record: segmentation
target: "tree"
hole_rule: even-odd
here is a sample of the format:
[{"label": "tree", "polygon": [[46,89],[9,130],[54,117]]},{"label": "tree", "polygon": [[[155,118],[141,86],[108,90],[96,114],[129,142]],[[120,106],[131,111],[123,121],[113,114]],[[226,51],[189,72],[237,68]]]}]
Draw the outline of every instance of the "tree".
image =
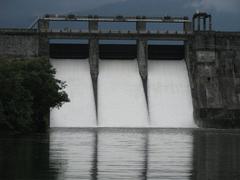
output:
[{"label": "tree", "polygon": [[1,86],[0,91],[0,129],[19,131],[42,131],[46,130],[50,108],[61,107],[63,103],[69,101],[67,94],[63,91],[66,85],[65,83],[59,80],[55,79],[55,71],[48,60],[37,58],[39,59],[3,60],[0,61],[0,82]]}]

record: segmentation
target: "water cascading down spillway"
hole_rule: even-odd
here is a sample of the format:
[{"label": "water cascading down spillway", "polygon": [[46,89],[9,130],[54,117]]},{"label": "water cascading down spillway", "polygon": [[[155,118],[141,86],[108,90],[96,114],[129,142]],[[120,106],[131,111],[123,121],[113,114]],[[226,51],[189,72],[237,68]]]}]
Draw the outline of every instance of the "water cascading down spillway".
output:
[{"label": "water cascading down spillway", "polygon": [[137,62],[136,60],[106,60],[100,62],[98,89],[99,98],[98,102],[99,116],[99,126],[104,127],[148,127],[149,121],[147,109],[147,105],[142,84],[141,78],[139,74]]},{"label": "water cascading down spillway", "polygon": [[193,110],[191,93],[190,86],[186,64],[184,60],[173,60],[169,61],[149,61],[148,68],[148,87],[149,107],[151,123],[151,127],[176,128],[191,128],[195,127],[193,116]]},{"label": "water cascading down spillway", "polygon": [[60,59],[62,60],[56,59],[50,59],[51,63],[56,70],[56,78],[66,82],[67,86],[65,89],[69,97],[70,101],[69,103],[65,103],[60,109],[52,109],[50,116],[50,127],[96,127],[96,122],[97,122],[93,90],[92,82],[90,73],[90,69],[88,60],[82,60]]},{"label": "water cascading down spillway", "polygon": [[[52,59],[51,62],[57,71],[56,78],[66,81],[67,85],[66,91],[68,94],[71,102],[64,104],[62,108],[52,110],[50,123],[50,127],[141,127],[179,128],[191,128],[195,127],[193,119],[193,111],[191,95],[188,74],[185,61],[149,61],[148,68],[148,76],[147,93],[149,108],[148,110],[146,97],[139,71],[137,60],[100,60],[99,65],[98,87],[97,88],[98,100],[94,102],[94,93],[88,60],[56,60]],[[98,107],[98,114],[96,114],[96,107]]]}]

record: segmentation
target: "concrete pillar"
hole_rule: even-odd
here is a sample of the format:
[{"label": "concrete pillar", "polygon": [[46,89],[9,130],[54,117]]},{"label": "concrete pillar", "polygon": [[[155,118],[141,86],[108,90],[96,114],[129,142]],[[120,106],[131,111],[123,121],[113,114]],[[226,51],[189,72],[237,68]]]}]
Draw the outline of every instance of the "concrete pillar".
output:
[{"label": "concrete pillar", "polygon": [[203,17],[203,30],[206,31],[206,17]]},{"label": "concrete pillar", "polygon": [[[89,38],[89,59],[91,74],[92,76],[97,77],[98,75],[99,70],[98,69],[99,53],[99,40],[95,38],[91,38],[90,40]],[[89,21],[89,30],[90,32],[98,30],[98,22],[96,21]]]},{"label": "concrete pillar", "polygon": [[46,34],[40,34],[39,37],[39,43],[38,56],[43,57],[49,58],[49,53],[50,55],[49,50],[50,49],[48,35]]},{"label": "concrete pillar", "polygon": [[148,50],[147,41],[142,39],[139,39],[137,43],[137,56],[139,68],[140,74],[143,79],[146,79],[148,74],[147,68],[148,66]]},{"label": "concrete pillar", "polygon": [[[99,40],[95,38],[90,38],[89,41],[89,58],[90,70],[92,81],[94,93],[95,105],[97,117],[98,119],[98,91],[97,86],[98,82],[99,66]],[[96,21],[89,21],[89,32],[96,31],[98,30],[98,22]],[[97,122],[98,124],[98,121]]]},{"label": "concrete pillar", "polygon": [[89,42],[89,59],[90,67],[91,75],[94,75],[92,76],[97,77],[99,72],[98,68],[99,54],[99,47],[98,40],[96,39],[90,39]]},{"label": "concrete pillar", "polygon": [[43,19],[39,19],[38,22],[38,31],[40,32],[39,37],[39,46],[38,55],[42,57],[47,57],[48,59],[49,55],[49,42],[48,35],[43,32],[47,32],[49,29],[49,21]]},{"label": "concrete pillar", "polygon": [[38,31],[41,32],[47,32],[49,29],[49,21],[42,19],[41,18],[38,22]]},{"label": "concrete pillar", "polygon": [[97,31],[98,29],[98,21],[96,21],[92,20],[94,21],[89,21],[88,23],[88,27],[90,32],[93,31]]},{"label": "concrete pillar", "polygon": [[[138,39],[137,42],[137,58],[139,70],[140,75],[142,80],[145,96],[146,101],[147,103],[147,107],[149,111],[148,102],[148,89],[147,85],[148,69],[148,50],[147,41],[144,39]],[[146,22],[142,21],[138,21],[137,23],[136,21],[136,29],[138,33],[145,32],[146,30]]]},{"label": "concrete pillar", "polygon": [[210,14],[209,17],[209,31],[212,31],[212,18]]},{"label": "concrete pillar", "polygon": [[[139,39],[137,42],[137,57],[139,68],[140,74],[143,79],[146,79],[147,77],[147,65],[148,57],[147,48],[148,50],[147,45],[147,41],[143,39]],[[136,29],[138,32],[142,32],[146,31],[146,22],[141,21],[137,21],[139,22],[136,22]]]},{"label": "concrete pillar", "polygon": [[194,32],[195,30],[195,17],[193,17],[192,20],[192,28]]},{"label": "concrete pillar", "polygon": [[146,22],[142,21],[137,21],[136,24],[136,29],[138,32],[142,32],[146,31]]},{"label": "concrete pillar", "polygon": [[198,27],[198,31],[202,30],[201,29],[201,19],[198,15],[197,19]]},{"label": "concrete pillar", "polygon": [[[97,118],[98,118],[98,85],[97,86],[98,82],[99,66],[99,47],[98,40],[96,39],[90,39],[89,42],[89,58],[90,70],[92,81],[93,88],[94,94],[95,106]],[[97,122],[98,124],[98,121]]]},{"label": "concrete pillar", "polygon": [[146,101],[147,103],[147,107],[149,111],[148,100],[148,89],[147,85],[148,73],[148,48],[147,41],[143,39],[139,39],[137,42],[137,56],[139,71],[142,80],[145,96]]},{"label": "concrete pillar", "polygon": [[[183,28],[184,32],[191,32],[192,30],[192,23],[190,22],[186,22],[182,25],[185,26]],[[194,23],[193,22],[193,24],[194,24]],[[193,28],[193,30],[194,30],[194,29]]]},{"label": "concrete pillar", "polygon": [[[142,77],[142,78],[146,79],[147,77],[147,66],[148,56],[147,49],[148,49],[147,45],[147,41],[143,39],[139,39],[137,42],[137,57],[139,68],[140,74]],[[142,32],[146,31],[146,22],[140,21],[139,20],[136,24],[136,29],[138,32]]]}]

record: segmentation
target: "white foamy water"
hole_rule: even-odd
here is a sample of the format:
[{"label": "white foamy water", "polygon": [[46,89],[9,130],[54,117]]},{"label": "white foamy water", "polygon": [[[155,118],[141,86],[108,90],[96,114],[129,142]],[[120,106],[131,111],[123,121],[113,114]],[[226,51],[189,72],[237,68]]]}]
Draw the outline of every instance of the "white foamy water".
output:
[{"label": "white foamy water", "polygon": [[148,115],[146,102],[142,83],[140,75],[138,70],[137,61],[116,61],[118,60],[111,61],[100,61],[100,71],[98,81],[98,93],[99,125],[103,127],[148,127]]},{"label": "white foamy water", "polygon": [[50,117],[50,127],[91,127],[96,126],[96,115],[94,99],[92,83],[90,73],[90,69],[89,64],[87,60],[68,60],[70,59],[62,60],[57,60],[51,59],[52,64],[57,71],[56,78],[66,82],[67,86],[65,90],[69,96],[70,102],[65,104],[59,109],[52,109]]},{"label": "white foamy water", "polygon": [[187,68],[186,67],[185,61],[149,61],[148,91],[149,101],[149,107],[151,123],[151,126],[155,127],[190,128],[195,127],[193,119],[193,111],[192,100],[189,81]]}]

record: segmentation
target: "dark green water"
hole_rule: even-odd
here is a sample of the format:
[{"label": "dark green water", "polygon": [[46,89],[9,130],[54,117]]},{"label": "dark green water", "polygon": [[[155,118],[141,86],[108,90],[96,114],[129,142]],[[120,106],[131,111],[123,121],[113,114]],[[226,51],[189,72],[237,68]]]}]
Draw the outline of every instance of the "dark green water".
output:
[{"label": "dark green water", "polygon": [[99,179],[103,180],[120,179],[132,180],[151,179],[161,180],[176,179],[183,180],[187,179],[206,180],[236,180],[240,179],[240,131],[236,130],[207,130],[175,129],[72,129],[52,129],[48,135],[37,135],[33,137],[0,137],[0,180],[46,180]]}]

